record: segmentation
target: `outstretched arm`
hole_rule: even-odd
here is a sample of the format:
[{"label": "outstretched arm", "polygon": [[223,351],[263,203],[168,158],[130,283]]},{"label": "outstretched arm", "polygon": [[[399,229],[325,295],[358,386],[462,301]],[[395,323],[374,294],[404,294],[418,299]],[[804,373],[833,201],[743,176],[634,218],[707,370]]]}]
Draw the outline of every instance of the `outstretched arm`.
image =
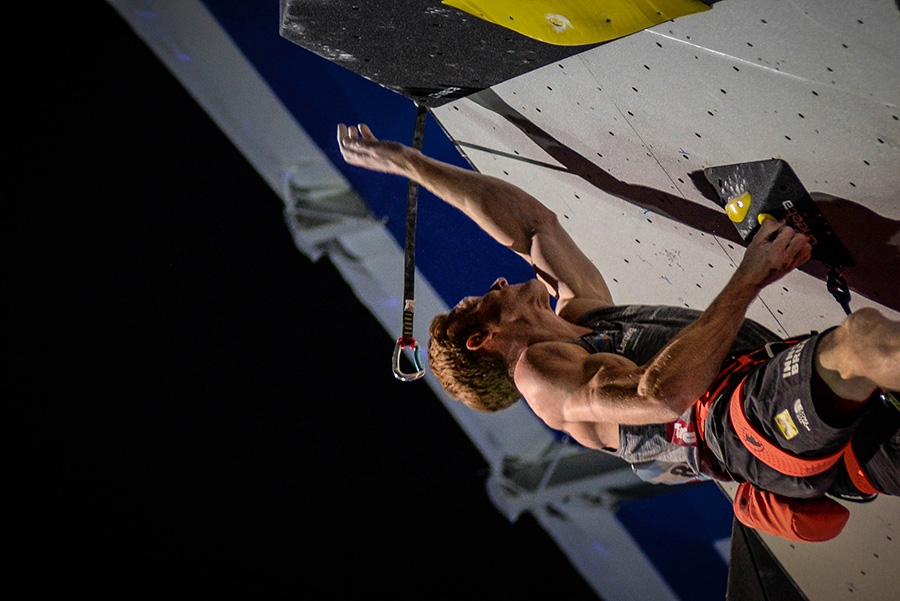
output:
[{"label": "outstretched arm", "polygon": [[570,423],[606,423],[629,424],[665,423],[676,419],[709,388],[718,374],[742,323],[749,305],[762,289],[809,259],[812,250],[807,237],[780,222],[768,220],[763,225],[750,245],[741,264],[727,285],[695,322],[681,332],[646,365],[638,366],[622,357],[605,354],[590,355],[579,347],[566,343],[544,343],[530,347],[516,366],[515,377],[521,391],[542,418],[545,414],[560,427]]},{"label": "outstretched arm", "polygon": [[344,159],[350,164],[381,172],[404,176],[422,185],[444,201],[460,210],[497,241],[517,253],[531,264],[541,280],[557,299],[557,313],[573,320],[580,317],[584,303],[576,303],[566,311],[573,300],[588,301],[594,306],[613,304],[610,292],[600,273],[574,242],[558,221],[556,215],[531,195],[504,180],[453,166],[427,157],[416,150],[398,143],[378,140],[365,124],[349,128],[341,123],[338,127],[338,142]]}]

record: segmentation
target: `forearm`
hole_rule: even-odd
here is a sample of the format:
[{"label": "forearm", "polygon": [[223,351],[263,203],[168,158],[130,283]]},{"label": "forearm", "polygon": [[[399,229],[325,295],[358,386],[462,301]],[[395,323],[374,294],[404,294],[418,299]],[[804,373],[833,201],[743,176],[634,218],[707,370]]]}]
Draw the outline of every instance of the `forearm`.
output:
[{"label": "forearm", "polygon": [[501,179],[451,165],[430,158],[412,149],[406,148],[404,152],[402,174],[423,186],[443,200],[461,211],[501,244],[521,254],[530,255],[534,234],[547,223],[555,220],[555,214],[536,199],[519,188]]},{"label": "forearm", "polygon": [[683,330],[644,367],[639,387],[639,394],[671,407],[676,414],[682,413],[707,390],[718,375],[745,318],[747,309],[762,288],[738,272],[695,322]]},{"label": "forearm", "polygon": [[780,222],[768,220],[761,227],[748,248],[740,265],[729,282],[696,322],[677,335],[644,369],[639,391],[682,412],[712,384],[720,369],[743,322],[748,307],[762,289],[808,260],[811,254],[811,246],[807,237]]}]

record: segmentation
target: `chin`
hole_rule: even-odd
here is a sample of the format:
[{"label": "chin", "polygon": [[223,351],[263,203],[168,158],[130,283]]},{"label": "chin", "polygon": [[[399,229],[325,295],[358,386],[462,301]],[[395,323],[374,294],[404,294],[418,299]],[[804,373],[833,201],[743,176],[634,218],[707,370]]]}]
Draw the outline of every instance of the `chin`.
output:
[{"label": "chin", "polygon": [[529,281],[530,288],[529,289],[540,306],[550,309],[550,296],[546,287],[538,280],[534,279]]}]

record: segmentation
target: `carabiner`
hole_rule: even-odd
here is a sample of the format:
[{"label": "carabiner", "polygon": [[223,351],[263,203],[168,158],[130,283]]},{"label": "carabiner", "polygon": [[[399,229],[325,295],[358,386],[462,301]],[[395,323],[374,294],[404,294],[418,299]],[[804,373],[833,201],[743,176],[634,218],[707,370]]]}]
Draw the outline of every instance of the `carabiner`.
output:
[{"label": "carabiner", "polygon": [[[420,347],[414,338],[402,336],[398,339],[393,352],[393,372],[395,377],[400,380],[405,382],[409,382],[417,380],[424,376],[426,371],[422,366],[419,355]],[[417,371],[410,373],[404,373],[401,369],[400,362],[401,350],[405,348],[411,348],[413,352],[412,362]]]}]

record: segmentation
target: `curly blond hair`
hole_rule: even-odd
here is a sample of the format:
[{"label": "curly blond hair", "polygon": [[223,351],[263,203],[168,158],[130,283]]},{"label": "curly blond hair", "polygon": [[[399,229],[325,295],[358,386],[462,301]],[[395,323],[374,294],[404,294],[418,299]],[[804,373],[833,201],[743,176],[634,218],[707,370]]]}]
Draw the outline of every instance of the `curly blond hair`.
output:
[{"label": "curly blond hair", "polygon": [[431,323],[428,345],[429,366],[445,390],[452,396],[472,408],[484,412],[496,412],[511,406],[521,398],[509,371],[509,367],[501,355],[482,351],[475,351],[467,349],[467,339],[482,326],[473,305],[455,307],[450,313],[438,314]]}]

